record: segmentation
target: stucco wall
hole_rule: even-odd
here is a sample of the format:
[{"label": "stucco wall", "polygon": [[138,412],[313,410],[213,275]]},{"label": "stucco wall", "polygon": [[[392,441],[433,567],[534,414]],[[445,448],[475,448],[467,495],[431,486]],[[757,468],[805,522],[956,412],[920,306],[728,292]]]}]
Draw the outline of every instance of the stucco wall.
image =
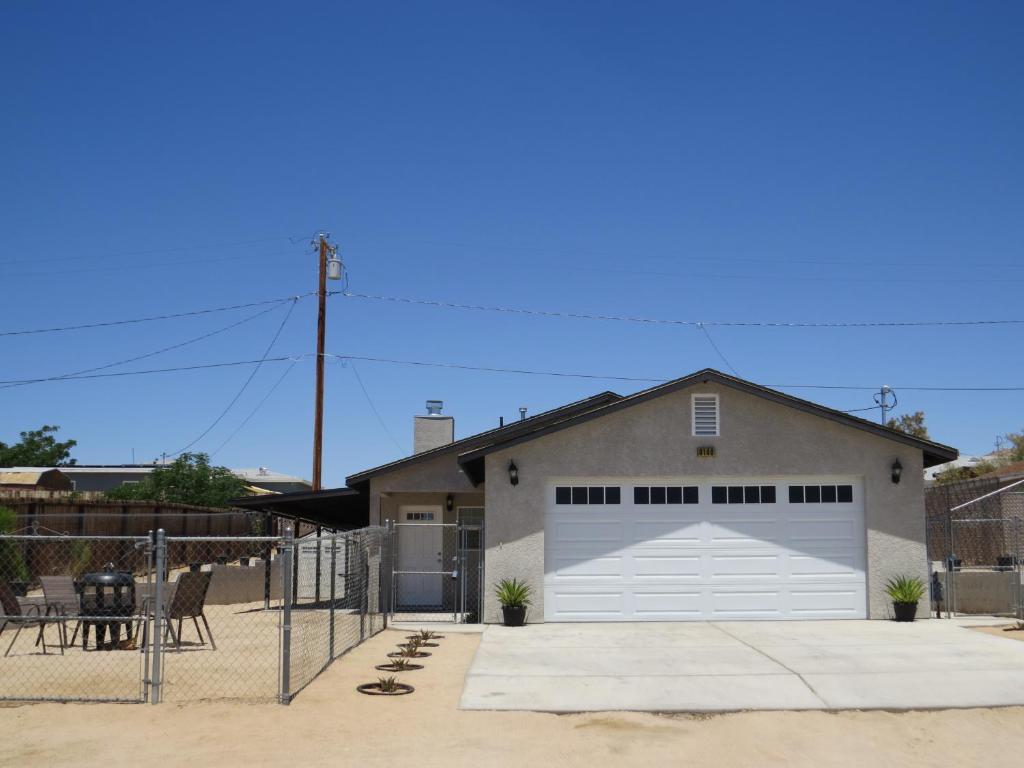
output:
[{"label": "stucco wall", "polygon": [[[826,474],[859,476],[863,480],[865,500],[868,614],[872,619],[889,617],[890,605],[883,591],[886,580],[897,573],[928,579],[921,450],[719,385],[697,385],[492,454],[486,457],[486,585],[510,576],[528,580],[535,592],[530,620],[543,621],[544,538],[545,494],[549,478],[564,476],[749,476]],[[690,395],[695,392],[720,394],[720,437],[691,437]],[[488,591],[485,600],[485,621],[499,621],[499,611]],[[508,482],[507,467],[511,459],[519,467],[520,484],[514,487]],[[903,466],[902,483],[892,484],[890,467],[897,457]],[[716,457],[699,459],[695,454],[697,445],[715,445]]]},{"label": "stucco wall", "polygon": [[[483,504],[483,490],[474,486],[458,466],[455,454],[451,453],[418,462],[372,478],[370,484],[369,514],[371,525],[378,525],[387,519],[395,520],[400,504],[443,504],[447,494],[452,492],[456,506]],[[445,522],[455,522],[447,517]]]}]

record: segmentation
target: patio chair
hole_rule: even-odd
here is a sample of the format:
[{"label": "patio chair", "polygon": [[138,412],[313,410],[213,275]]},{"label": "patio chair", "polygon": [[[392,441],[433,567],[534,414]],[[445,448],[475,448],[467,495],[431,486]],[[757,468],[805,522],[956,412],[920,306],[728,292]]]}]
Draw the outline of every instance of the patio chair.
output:
[{"label": "patio chair", "polygon": [[[205,601],[213,572],[205,572],[188,572],[180,574],[166,610],[167,626],[165,634],[169,633],[174,639],[177,650],[181,650],[181,637],[183,621],[189,618],[193,620],[201,645],[206,643],[197,621],[201,618],[209,637],[211,648],[216,651],[216,645],[208,622],[204,612]],[[177,620],[177,632],[173,626],[173,620]]]},{"label": "patio chair", "polygon": [[67,621],[80,616],[80,597],[75,587],[74,579],[70,576],[41,576],[40,580],[43,591],[47,614],[54,613],[64,620],[60,623],[64,644],[73,646],[81,626],[81,622],[77,621],[70,643],[67,637]]},{"label": "patio chair", "polygon": [[[26,627],[38,627],[39,630],[35,645],[42,643],[43,653],[47,653],[45,634],[46,621],[39,605],[35,604],[23,608],[9,584],[5,582],[0,582],[0,608],[2,612],[0,616],[0,635],[9,626],[16,626],[17,630],[4,655],[5,657],[9,655],[22,630]],[[64,646],[63,637],[58,629],[58,637],[61,653],[64,654]]]}]

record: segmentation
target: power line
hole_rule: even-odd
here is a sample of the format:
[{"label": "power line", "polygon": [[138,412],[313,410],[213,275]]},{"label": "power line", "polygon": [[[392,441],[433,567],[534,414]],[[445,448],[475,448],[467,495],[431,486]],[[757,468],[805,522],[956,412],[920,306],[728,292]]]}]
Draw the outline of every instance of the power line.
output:
[{"label": "power line", "polygon": [[299,361],[294,358],[291,363],[259,402],[238,426],[215,450],[210,453],[211,458],[223,449],[247,424],[255,415],[280,385]]},{"label": "power line", "polygon": [[[157,269],[174,268],[184,265],[200,264],[205,265],[222,262],[245,260],[251,260],[262,257],[267,257],[294,256],[294,251],[265,254],[245,254],[207,258],[166,261],[157,261],[109,266],[62,269],[59,275],[117,271],[118,272]],[[19,277],[45,277],[54,278],[54,272],[50,270],[43,271],[8,273],[0,273],[0,277],[5,279]]]},{"label": "power line", "polygon": [[[218,249],[245,246],[287,240],[293,244],[300,242],[307,236],[293,236],[281,235],[262,238],[236,241],[150,249],[127,251],[95,255],[87,258],[94,259],[108,259],[154,255],[168,253]],[[46,263],[62,261],[80,261],[84,258],[79,254],[53,257],[48,255],[44,259]],[[28,263],[33,264],[37,263],[42,259],[15,259],[0,262],[0,266],[11,264]]]},{"label": "power line", "polygon": [[336,293],[345,297],[434,307],[439,308],[479,311],[568,319],[597,320],[659,325],[741,327],[802,328],[833,328],[961,326],[1024,325],[1024,319],[934,321],[930,320],[912,321],[807,322],[795,321],[727,321],[670,319],[615,315],[604,315],[548,310],[540,310],[488,305],[472,305],[445,301],[360,293],[345,291]]},{"label": "power line", "polygon": [[[650,378],[568,372],[477,366],[470,365],[335,354],[327,353],[325,357],[341,360],[352,360],[411,366],[443,368],[483,372],[504,373],[644,383],[653,384],[664,383],[671,380],[667,378]],[[295,355],[286,355],[256,359],[188,365],[144,370],[88,374],[64,377],[56,380],[62,382],[75,380],[108,378],[201,370],[276,362],[296,361],[316,356],[310,353]],[[1024,392],[1024,386],[966,387],[949,387],[894,385],[895,388],[910,391],[969,392]],[[777,389],[801,389],[863,391],[876,391],[878,386],[872,385],[781,384],[766,383],[761,386]],[[7,384],[37,382],[45,379],[23,379],[19,380],[0,380],[0,385]]]},{"label": "power line", "polygon": [[[51,380],[62,382],[68,381],[146,375],[175,372],[182,372],[249,365],[260,363],[279,362],[305,359],[313,355],[307,354],[289,355],[256,359],[198,364],[152,369],[106,373],[97,373],[81,375],[67,376]],[[36,383],[49,380],[44,378],[35,379],[0,380],[0,385],[9,384]]]},{"label": "power line", "polygon": [[92,368],[84,369],[64,374],[18,383],[0,385],[0,388],[8,388],[75,377],[79,375],[103,370],[152,357],[199,342],[249,322],[277,309],[284,302],[281,302],[226,326],[190,339],[144,354],[121,360]]},{"label": "power line", "polygon": [[216,419],[197,437],[182,448],[166,455],[175,456],[186,451],[205,437],[228,413],[245,391],[269,355],[285,326],[298,302],[298,297],[292,303],[266,348],[261,359],[257,363],[238,391]]},{"label": "power line", "polygon": [[707,339],[707,340],[722,361],[734,375],[739,376],[739,374],[719,348],[711,336],[704,324],[699,324],[698,327],[703,333]]},{"label": "power line", "polygon": [[347,361],[360,387],[371,410],[384,431],[391,440],[398,450],[401,455],[405,451],[398,441],[394,436],[381,416],[373,402],[360,376],[353,360],[350,358],[342,361],[342,365]]},{"label": "power line", "polygon": [[117,326],[203,315],[272,304],[280,304],[290,300],[295,301],[311,296],[314,292],[308,292],[303,294],[241,304],[210,308],[191,311],[129,319],[76,325],[12,331],[0,331],[0,337],[37,334]]}]

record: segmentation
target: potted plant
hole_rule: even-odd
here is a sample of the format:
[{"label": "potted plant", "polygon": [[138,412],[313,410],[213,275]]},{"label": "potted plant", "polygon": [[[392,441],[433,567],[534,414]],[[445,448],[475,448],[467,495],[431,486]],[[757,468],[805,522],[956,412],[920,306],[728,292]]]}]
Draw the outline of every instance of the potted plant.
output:
[{"label": "potted plant", "polygon": [[504,626],[516,627],[525,625],[526,611],[531,602],[531,586],[514,578],[512,579],[503,579],[495,585],[495,595],[502,608]]},{"label": "potted plant", "polygon": [[885,591],[893,602],[894,617],[897,622],[909,622],[914,621],[919,601],[924,595],[926,590],[924,582],[920,578],[905,576],[898,576],[888,580]]},{"label": "potted plant", "polygon": [[420,630],[418,634],[406,636],[408,641],[416,641],[420,647],[438,647],[439,643],[431,641],[442,639],[444,636],[437,635],[435,632],[427,630]]}]

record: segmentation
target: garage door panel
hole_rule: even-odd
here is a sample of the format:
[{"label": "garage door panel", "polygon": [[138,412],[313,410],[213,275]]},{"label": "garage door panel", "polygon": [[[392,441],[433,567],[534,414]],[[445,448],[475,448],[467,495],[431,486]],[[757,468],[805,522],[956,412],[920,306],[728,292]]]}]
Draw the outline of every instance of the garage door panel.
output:
[{"label": "garage door panel", "polygon": [[779,534],[779,520],[775,517],[760,517],[758,518],[740,518],[729,520],[716,520],[707,524],[708,534],[707,539],[711,546],[771,546],[775,544]]},{"label": "garage door panel", "polygon": [[779,589],[763,589],[761,590],[713,590],[711,594],[712,604],[711,612],[715,618],[740,618],[754,616],[765,618],[778,618],[781,614],[781,594]]},{"label": "garage door panel", "polygon": [[781,556],[772,554],[723,554],[709,556],[710,568],[710,576],[712,580],[740,580],[753,578],[778,580]]},{"label": "garage door panel", "polygon": [[851,578],[860,579],[860,552],[851,551],[843,553],[834,553],[827,555],[792,554],[789,558],[789,573],[793,579]]},{"label": "garage door panel", "polygon": [[702,613],[702,592],[698,590],[673,590],[659,589],[657,590],[634,590],[633,595],[634,615],[643,620],[675,620],[700,618]]},{"label": "garage door panel", "polygon": [[558,579],[592,578],[596,577],[603,578],[620,578],[624,576],[623,567],[623,558],[619,556],[604,556],[587,558],[557,557],[555,561],[556,570],[555,574]]},{"label": "garage door panel", "polygon": [[[700,504],[633,504],[632,480],[620,478],[580,479],[572,485],[617,485],[623,488],[621,505],[555,505],[553,486],[545,529],[545,618],[550,621],[651,621],[737,619],[865,618],[866,612],[864,517],[859,482],[845,477],[841,482],[854,485],[854,503],[789,504],[784,481],[753,478],[727,481],[659,480],[658,484],[700,487]],[[711,504],[710,485],[777,485],[776,503]],[[838,483],[839,479],[794,478],[793,484]]]},{"label": "garage door panel", "polygon": [[624,620],[626,616],[625,610],[625,593],[620,590],[588,591],[584,590],[562,591],[556,588],[547,588],[545,592],[545,606],[550,604],[562,620],[576,621],[599,620]]},{"label": "garage door panel", "polygon": [[701,578],[702,574],[701,555],[639,554],[632,557],[633,567],[633,575],[637,580],[650,579],[661,579],[667,577],[673,577],[685,580],[696,580]]},{"label": "garage door panel", "polygon": [[613,544],[618,545],[622,542],[624,524],[620,522],[604,520],[598,518],[589,517],[585,518],[573,519],[559,521],[556,526],[555,534],[557,539],[562,542],[571,542],[578,547],[589,543]]},{"label": "garage door panel", "polygon": [[682,545],[698,545],[701,541],[701,520],[664,520],[636,519],[631,526],[632,532],[631,543],[640,546],[647,546],[656,541],[658,546],[662,546],[674,543]]}]

